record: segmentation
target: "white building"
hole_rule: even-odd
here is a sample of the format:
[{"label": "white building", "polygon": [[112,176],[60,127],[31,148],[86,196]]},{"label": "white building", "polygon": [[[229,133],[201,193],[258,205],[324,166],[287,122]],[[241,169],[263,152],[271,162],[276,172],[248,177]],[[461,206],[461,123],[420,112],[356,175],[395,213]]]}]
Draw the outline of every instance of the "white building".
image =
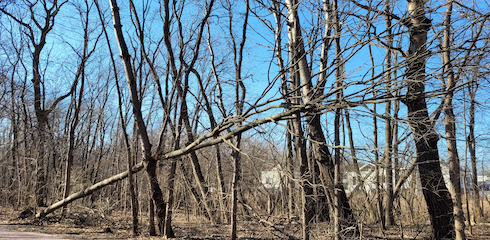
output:
[{"label": "white building", "polygon": [[[374,170],[375,166],[371,163],[367,163],[363,164],[360,164],[360,172],[361,178],[364,182],[364,189],[368,192],[376,192],[376,175]],[[342,179],[345,191],[349,194],[359,188],[359,175],[353,170],[345,172]]]},{"label": "white building", "polygon": [[280,189],[281,187],[281,178],[282,176],[281,171],[278,167],[274,167],[269,171],[262,171],[261,174],[261,181],[262,185],[266,188],[275,189]]},{"label": "white building", "polygon": [[[363,186],[366,192],[371,193],[376,192],[377,186],[375,167],[373,163],[367,162],[369,163],[359,163],[360,178],[363,182]],[[343,178],[343,183],[345,191],[349,194],[355,191],[359,190],[360,185],[359,178],[358,174],[352,169],[344,173]],[[418,173],[416,168],[408,178],[407,178],[402,186],[402,189],[408,189],[414,180],[413,177],[416,177]],[[380,172],[379,181],[381,181],[380,185],[381,188],[385,189],[386,184],[384,181],[385,177],[385,172],[383,168],[379,168]],[[400,177],[406,170],[405,169],[399,172]],[[393,179],[393,188],[396,184],[395,179]]]}]

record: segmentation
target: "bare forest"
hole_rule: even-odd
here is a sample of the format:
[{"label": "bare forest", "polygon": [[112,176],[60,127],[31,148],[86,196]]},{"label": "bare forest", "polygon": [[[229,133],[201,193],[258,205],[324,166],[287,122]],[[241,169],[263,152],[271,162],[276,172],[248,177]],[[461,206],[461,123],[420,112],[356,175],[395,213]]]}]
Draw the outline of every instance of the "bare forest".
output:
[{"label": "bare forest", "polygon": [[17,215],[15,221],[44,226],[69,222],[82,226],[90,220],[92,226],[101,226],[110,218],[116,219],[104,230],[107,234],[119,230],[128,232],[128,237],[210,239],[490,239],[490,163],[489,157],[490,97],[490,3],[486,0],[349,0],[218,0],[187,1],[167,0],[0,0],[0,215],[10,211]]}]

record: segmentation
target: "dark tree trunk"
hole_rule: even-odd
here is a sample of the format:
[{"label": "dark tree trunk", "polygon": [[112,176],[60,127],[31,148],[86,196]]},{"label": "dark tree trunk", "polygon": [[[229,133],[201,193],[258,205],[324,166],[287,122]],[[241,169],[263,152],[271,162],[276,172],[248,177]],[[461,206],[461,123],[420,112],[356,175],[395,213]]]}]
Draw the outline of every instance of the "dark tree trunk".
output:
[{"label": "dark tree trunk", "polygon": [[[386,226],[390,226],[394,224],[393,205],[394,200],[393,189],[393,174],[392,151],[392,144],[393,138],[392,134],[391,111],[391,101],[387,101],[385,104],[385,140],[384,157],[384,161],[386,176],[385,182],[386,184],[386,194],[385,223]],[[387,35],[386,43],[389,48],[386,49],[385,69],[392,69],[391,59],[392,60],[391,52],[391,48],[393,44],[393,37],[391,29],[391,17],[389,14],[385,14],[385,19],[387,31],[386,35]],[[386,77],[386,91],[388,96],[392,95],[391,94],[391,86],[392,82],[391,75],[391,71],[388,71]],[[385,12],[391,13],[390,0],[385,0]]]},{"label": "dark tree trunk", "polygon": [[468,86],[471,102],[469,111],[470,115],[469,124],[469,133],[467,139],[470,156],[471,163],[472,167],[472,190],[473,188],[475,199],[474,197],[475,219],[477,221],[483,218],[483,213],[480,201],[480,190],[478,185],[477,176],[477,167],[476,148],[475,129],[474,131],[475,123],[475,113],[476,103],[475,99],[478,86],[476,83],[470,83]]},{"label": "dark tree trunk", "polygon": [[[289,13],[288,20],[288,26],[290,46],[290,54],[296,65],[291,67],[292,71],[299,77],[301,82],[295,86],[298,90],[301,85],[302,96],[306,105],[316,98],[313,88],[311,73],[306,58],[306,53],[302,36],[300,22],[297,12],[298,2],[294,0],[287,0],[286,4]],[[315,109],[312,109],[306,118],[310,137],[312,140],[312,144],[315,161],[318,165],[319,169],[325,173],[322,177],[323,177],[327,185],[327,189],[334,189],[334,161],[328,149],[326,141],[320,121],[320,114],[316,113]],[[341,211],[342,218],[349,222],[353,217],[351,209],[343,186],[339,185],[338,187],[341,207],[344,211]],[[328,195],[321,199],[328,200]]]},{"label": "dark tree trunk", "polygon": [[151,190],[151,196],[155,205],[155,206],[160,234],[164,234],[165,211],[166,205],[163,199],[163,195],[156,176],[156,159],[152,157],[151,152],[152,146],[149,139],[145,123],[142,115],[141,106],[141,100],[139,99],[136,81],[131,64],[131,61],[127,46],[123,36],[121,21],[120,23],[119,10],[116,0],[110,0],[111,8],[113,19],[115,35],[116,36],[123,63],[130,94],[133,113],[138,134],[141,142],[144,166],[148,176]]},{"label": "dark tree trunk", "polygon": [[423,194],[427,204],[432,228],[432,237],[436,239],[449,238],[453,236],[452,200],[448,190],[445,184],[441,169],[437,144],[439,137],[435,131],[433,124],[429,116],[426,102],[425,87],[425,67],[427,52],[425,45],[427,41],[427,33],[431,26],[431,21],[425,17],[425,10],[424,1],[420,0],[408,0],[408,7],[409,17],[405,24],[409,29],[410,43],[406,79],[408,87],[407,97],[403,101],[408,109],[408,122],[411,127],[416,146],[416,161],[418,165],[419,173],[422,186]]},{"label": "dark tree trunk", "polygon": [[149,182],[151,187],[151,196],[155,205],[156,214],[158,227],[159,227],[160,235],[164,235],[164,229],[165,217],[166,205],[163,199],[163,194],[159,185],[156,174],[156,168],[157,162],[154,158],[149,158],[145,163],[145,169],[147,173]]}]

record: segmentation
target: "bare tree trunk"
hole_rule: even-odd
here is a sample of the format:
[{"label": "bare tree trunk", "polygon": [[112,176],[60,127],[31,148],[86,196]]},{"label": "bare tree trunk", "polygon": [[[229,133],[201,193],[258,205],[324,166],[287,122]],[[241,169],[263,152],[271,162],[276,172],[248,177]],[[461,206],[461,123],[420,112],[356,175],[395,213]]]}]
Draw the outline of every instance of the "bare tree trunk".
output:
[{"label": "bare tree trunk", "polygon": [[[218,203],[220,207],[220,219],[219,219],[221,223],[227,223],[229,215],[227,213],[225,199],[225,193],[224,180],[222,166],[222,162],[220,146],[219,144],[215,145],[216,157],[216,176],[218,188]],[[214,51],[212,46],[211,41],[210,27],[208,22],[207,26],[208,32],[208,36],[207,41],[211,59],[211,67],[214,79],[215,79],[218,91],[218,98],[219,104],[218,108],[224,112],[225,110],[222,104],[221,84],[219,80],[218,74],[216,70],[215,58]],[[206,111],[208,114],[212,129],[216,127],[217,123],[212,110],[211,105],[206,95],[204,87],[202,83],[201,78],[198,78],[198,83],[200,84],[200,88],[203,94],[203,97],[205,101]]]},{"label": "bare tree trunk", "polygon": [[216,158],[216,176],[218,188],[218,200],[220,207],[220,218],[221,218],[220,222],[223,223],[227,223],[228,221],[228,216],[226,213],[225,195],[224,180],[222,166],[222,164],[220,146],[218,143],[216,146],[215,144]]},{"label": "bare tree trunk", "polygon": [[[296,86],[301,86],[302,94],[305,104],[310,103],[316,95],[313,89],[311,74],[306,58],[306,53],[301,33],[301,28],[299,19],[297,12],[298,2],[294,0],[286,0],[286,5],[288,9],[288,25],[290,44],[292,53],[291,62],[298,66],[292,66],[291,69],[297,68],[298,73],[301,80],[301,84]],[[308,125],[309,134],[312,140],[312,145],[316,163],[320,169],[326,169],[325,180],[329,189],[334,189],[334,161],[328,149],[320,121],[320,114],[312,110],[312,114],[306,115],[306,121]],[[342,217],[347,223],[356,225],[352,213],[343,185],[337,185],[341,199]],[[338,52],[338,57],[340,57],[340,52]]]},{"label": "bare tree trunk", "polygon": [[[342,216],[342,210],[341,206],[342,200],[340,194],[341,190],[340,186],[342,185],[340,173],[340,123],[341,113],[342,109],[338,108],[340,109],[336,109],[335,113],[334,128],[335,134],[334,139],[335,137],[334,143],[336,147],[335,149],[334,168],[334,211],[335,209],[334,216],[334,232],[336,240],[343,239],[340,235],[342,230],[342,226],[341,220]],[[339,87],[339,86],[338,79],[336,79],[336,86]]]},{"label": "bare tree trunk", "polygon": [[168,198],[166,212],[165,217],[166,215],[165,222],[164,232],[163,236],[166,238],[175,238],[175,235],[173,231],[171,223],[172,223],[172,211],[174,200],[174,186],[176,174],[176,168],[178,159],[172,159],[171,167],[170,169],[168,183]]},{"label": "bare tree trunk", "polygon": [[110,0],[114,25],[114,29],[123,62],[130,94],[134,118],[137,125],[137,131],[141,142],[144,166],[148,176],[151,189],[151,196],[156,208],[158,223],[160,234],[164,234],[165,211],[166,205],[163,199],[163,195],[156,176],[156,159],[153,158],[151,152],[151,145],[141,110],[141,101],[138,96],[138,92],[136,84],[136,80],[132,69],[130,56],[122,32],[122,26],[120,22],[119,9],[117,6],[116,0]]},{"label": "bare tree trunk", "polygon": [[119,88],[117,73],[115,68],[115,64],[110,46],[109,47],[111,58],[113,62],[116,85],[118,97],[119,108],[119,118],[121,125],[124,141],[126,152],[126,156],[128,164],[128,174],[129,190],[131,199],[132,219],[132,228],[133,236],[139,235],[138,226],[138,218],[139,206],[135,191],[135,185],[133,179],[133,174],[131,170],[134,164],[133,161],[133,157],[131,153],[131,150],[129,138],[126,132],[126,125],[123,114],[122,109],[122,99],[120,87]]},{"label": "bare tree trunk", "polygon": [[[113,69],[118,99],[119,120],[121,125],[125,146],[128,165],[128,174],[129,190],[131,199],[132,219],[132,228],[133,236],[139,235],[138,226],[138,219],[139,205],[137,197],[135,191],[135,185],[133,179],[133,173],[131,170],[134,164],[131,152],[130,142],[126,130],[126,123],[124,119],[124,115],[122,109],[123,104],[122,101],[122,96],[115,62],[113,54],[105,24],[102,24],[103,28],[103,31],[106,41],[107,42]],[[95,3],[101,22],[104,22],[98,1],[95,1]],[[152,231],[150,226],[150,236]],[[64,197],[67,198],[67,196]],[[153,205],[150,206],[153,207]]]},{"label": "bare tree trunk", "polygon": [[[393,207],[394,196],[393,193],[393,177],[392,154],[392,142],[393,138],[392,134],[391,113],[391,101],[386,101],[385,106],[385,145],[384,152],[385,178],[386,190],[385,221],[385,226],[390,226],[394,224]],[[387,69],[386,76],[386,93],[389,97],[391,94],[391,85],[392,80],[391,75],[392,61],[391,50],[393,43],[392,29],[391,16],[390,0],[385,0],[385,12],[388,14],[385,14],[386,29],[386,44],[388,47],[386,51],[385,69]]]},{"label": "bare tree trunk", "polygon": [[[68,138],[69,140],[67,157],[66,161],[65,176],[65,180],[64,197],[62,198],[66,198],[70,195],[71,187],[71,173],[74,155],[74,153],[75,131],[79,121],[79,114],[82,100],[85,78],[84,74],[84,70],[82,70],[81,83],[79,95],[78,100],[75,104],[75,112],[72,120],[70,125],[70,129]],[[62,210],[62,214],[65,214],[66,208],[65,206]],[[80,66],[83,68],[85,66]],[[85,56],[85,49],[84,54]]]},{"label": "bare tree trunk", "polygon": [[[334,130],[334,144],[335,148],[334,169],[334,205],[335,209],[334,218],[334,232],[335,236],[334,239],[338,240],[342,239],[341,235],[344,225],[341,221],[343,209],[342,208],[342,201],[349,201],[341,198],[341,188],[342,184],[340,168],[341,151],[340,146],[340,123],[342,112],[341,108],[335,109]],[[334,30],[335,60],[335,88],[336,92],[335,99],[340,102],[343,100],[343,93],[342,89],[343,81],[343,69],[340,44],[340,28],[338,4],[338,0],[333,0]]]},{"label": "bare tree trunk", "polygon": [[[309,223],[311,219],[312,201],[311,195],[313,194],[313,189],[310,183],[311,179],[310,173],[308,170],[308,161],[306,145],[306,141],[304,137],[304,131],[302,126],[300,113],[295,113],[290,123],[291,128],[292,136],[296,157],[298,160],[300,171],[300,180],[301,194],[298,198],[301,203],[301,210],[300,208],[302,231],[302,240],[309,240]],[[291,106],[288,104],[302,104],[303,102],[300,91],[300,87],[301,85],[297,71],[298,67],[294,65],[289,68],[289,76],[292,90],[290,100],[286,94],[285,96],[286,106]],[[285,75],[282,81],[283,92],[287,92],[287,85]],[[289,44],[289,54],[291,59],[294,59],[293,47]],[[276,33],[276,38],[279,33]],[[281,63],[280,66],[284,66]],[[277,7],[276,11],[278,11]],[[282,58],[278,57],[282,60]]]},{"label": "bare tree trunk", "polygon": [[[172,220],[173,207],[174,199],[174,190],[176,173],[177,161],[181,159],[172,159],[171,166],[168,178],[168,198],[166,212],[165,226],[164,233],[164,237],[169,238],[175,238],[175,235],[173,231],[171,226]],[[178,150],[180,146],[181,126],[181,118],[178,120],[176,120],[176,124],[173,135],[174,143],[174,150]]]},{"label": "bare tree trunk", "polygon": [[[398,147],[400,143],[399,136],[398,138],[399,132],[399,128],[398,119],[400,107],[400,102],[398,99],[394,101],[393,119],[394,119],[392,126],[393,132],[393,143],[392,152],[393,156],[394,182],[398,183],[400,180],[400,168]],[[397,206],[400,206],[400,199],[397,194],[393,193],[393,200]],[[394,63],[395,67],[398,63],[397,62],[397,56],[398,55],[394,54]],[[395,81],[394,85],[394,89],[398,89],[397,82]],[[393,76],[395,80],[397,77],[396,71],[394,71]],[[399,90],[395,90],[398,91],[394,94],[399,97]]]},{"label": "bare tree trunk", "polygon": [[403,101],[408,109],[408,122],[412,130],[415,142],[417,155],[417,161],[423,193],[428,207],[432,228],[432,237],[436,239],[448,238],[452,237],[453,231],[452,202],[451,197],[445,185],[441,169],[437,144],[439,137],[435,131],[433,124],[429,116],[425,97],[425,66],[427,55],[426,45],[427,41],[427,33],[431,26],[431,21],[425,17],[425,10],[424,1],[420,0],[408,1],[408,18],[405,24],[409,28],[410,40],[408,63],[406,73],[406,80],[408,85],[408,89],[406,97]]},{"label": "bare tree trunk", "polygon": [[155,212],[153,199],[150,196],[149,201],[149,235],[152,236],[157,236],[155,225],[155,218],[154,214]]},{"label": "bare tree trunk", "polygon": [[[287,81],[286,75],[286,71],[284,65],[284,61],[282,57],[282,19],[280,3],[276,0],[271,0],[272,4],[272,9],[275,20],[276,25],[275,32],[275,54],[277,58],[278,62],[279,69],[281,82],[281,89],[286,106],[291,106],[291,95]],[[294,127],[293,120],[288,120],[287,123],[286,135],[287,161],[287,176],[288,198],[288,216],[290,220],[294,214],[294,183],[293,181],[294,177],[293,144],[292,145],[294,131]]]},{"label": "bare tree trunk", "polygon": [[[75,132],[79,122],[79,116],[83,98],[84,94],[85,80],[86,76],[85,69],[86,63],[87,61],[94,51],[96,47],[96,43],[90,51],[88,48],[89,36],[89,32],[88,28],[89,24],[89,16],[90,8],[87,1],[85,1],[86,12],[84,20],[84,33],[83,52],[81,57],[81,61],[79,65],[76,73],[74,82],[77,83],[80,77],[80,88],[77,102],[74,98],[74,105],[75,109],[73,118],[70,124],[70,127],[68,139],[68,150],[66,162],[65,175],[65,182],[64,197],[62,198],[66,198],[70,195],[71,189],[71,174],[73,161],[74,157],[75,143]],[[65,213],[66,207],[62,208],[62,213]]]},{"label": "bare tree trunk", "polygon": [[370,216],[371,219],[374,220],[376,215],[375,210],[369,199],[369,195],[366,189],[364,184],[364,180],[359,167],[357,155],[354,143],[354,138],[352,129],[351,124],[349,111],[348,109],[344,109],[345,113],[345,117],[346,125],[348,133],[349,141],[351,151],[353,166],[354,170],[356,174],[356,182],[361,190],[361,194],[365,197],[365,205],[369,212]]},{"label": "bare tree trunk", "polygon": [[[378,123],[377,116],[374,114],[372,118],[373,122],[373,144],[374,150],[373,148],[374,160],[375,182],[377,206],[377,214],[379,218],[378,224],[379,222],[381,225],[381,229],[385,229],[385,221],[382,197],[383,196],[382,191],[382,179],[380,175],[379,147],[378,142]],[[372,67],[371,68],[371,79],[375,79],[374,78],[375,72],[374,68],[375,64],[371,46],[368,44],[369,55]],[[377,113],[377,107],[376,103],[373,103],[372,108],[372,112]],[[377,91],[372,91],[372,97],[375,98],[377,97]],[[376,83],[372,80],[372,86],[374,87]]]},{"label": "bare tree trunk", "polygon": [[23,187],[21,182],[22,178],[20,168],[20,160],[18,156],[19,142],[19,129],[20,125],[18,109],[16,102],[16,94],[17,90],[15,86],[15,82],[14,79],[16,71],[17,65],[20,60],[20,55],[17,50],[17,57],[16,61],[13,66],[12,74],[10,78],[10,87],[11,99],[10,106],[11,106],[9,119],[10,118],[12,128],[11,132],[12,136],[12,141],[10,151],[12,164],[12,168],[17,170],[17,178],[15,178],[14,173],[11,173],[10,180],[17,179],[17,186],[13,186],[13,184],[9,184],[9,192],[13,190],[13,188],[17,187],[17,202],[16,207],[19,207],[21,203],[21,199],[22,195],[27,194],[22,192]]},{"label": "bare tree trunk", "polygon": [[23,116],[23,139],[22,139],[24,144],[23,149],[24,149],[23,154],[23,161],[24,167],[23,172],[24,170],[23,178],[24,176],[24,181],[23,186],[25,191],[24,191],[27,196],[24,199],[24,204],[28,205],[30,198],[28,193],[29,191],[30,181],[31,175],[29,169],[29,164],[28,157],[31,153],[27,150],[29,141],[28,142],[29,137],[27,129],[28,129],[29,124],[29,117],[28,112],[26,108],[25,93],[26,86],[24,82],[23,87],[23,92],[21,95],[22,108]]},{"label": "bare tree trunk", "polygon": [[[240,167],[241,161],[240,163],[241,158],[240,155],[241,153],[236,150],[233,150],[232,154],[233,160],[234,158],[233,178],[231,190],[232,196],[231,195],[232,200],[231,219],[231,235],[230,239],[235,240],[237,239],[237,216],[238,204],[237,200],[238,190],[239,192],[238,186],[240,178]],[[237,146],[241,141],[241,136],[237,136]]]},{"label": "bare tree trunk", "polygon": [[[246,42],[248,19],[250,10],[249,7],[249,0],[245,0],[246,7],[242,30],[241,41],[238,47],[233,33],[232,24],[232,14],[230,11],[230,24],[229,29],[233,47],[235,71],[235,94],[236,116],[241,118],[245,102],[246,92],[245,86],[243,82],[242,73],[243,51]],[[239,187],[241,176],[241,149],[240,151],[242,135],[241,133],[236,136],[236,141],[233,148],[232,155],[234,162],[233,176],[232,189],[231,188],[232,196],[231,230],[231,240],[237,240],[237,216],[238,204],[237,200],[240,193]],[[242,124],[238,122],[237,127],[240,127]]]},{"label": "bare tree trunk", "polygon": [[475,125],[475,113],[476,103],[475,98],[478,87],[477,83],[469,83],[468,87],[471,103],[470,101],[469,115],[470,113],[469,126],[469,131],[467,139],[470,156],[472,168],[472,188],[475,196],[474,201],[474,208],[476,212],[475,215],[475,222],[484,218],[481,202],[480,204],[480,191],[477,179],[477,167],[476,148],[475,129],[474,131]]},{"label": "bare tree trunk", "polygon": [[[191,143],[195,141],[195,139],[192,127],[190,123],[186,98],[188,87],[188,79],[199,54],[200,43],[202,39],[203,30],[206,22],[209,17],[212,8],[214,4],[214,0],[206,5],[206,13],[200,24],[195,45],[196,47],[193,52],[193,57],[190,63],[182,63],[186,65],[184,73],[177,70],[173,49],[171,44],[170,25],[170,9],[169,0],[164,0],[164,6],[165,16],[163,30],[165,43],[169,57],[169,62],[172,72],[176,89],[182,104],[180,112],[186,131],[188,142]],[[198,158],[194,151],[189,153],[193,171],[193,172],[200,195],[201,195],[202,201],[200,202],[207,213],[212,223],[216,223],[216,220],[207,199],[208,189],[205,183]],[[182,31],[180,24],[179,31]],[[176,20],[180,22],[180,18]],[[184,79],[182,80],[182,74]],[[182,57],[180,60],[183,61]]]},{"label": "bare tree trunk", "polygon": [[312,186],[308,183],[310,177],[308,170],[308,163],[306,145],[305,141],[303,138],[304,135],[299,114],[297,114],[294,123],[294,135],[293,139],[295,147],[296,157],[299,161],[300,165],[301,182],[300,182],[302,190],[301,195],[301,206],[302,234],[302,240],[309,240],[309,222],[311,218],[310,214],[311,210],[311,197],[310,197],[313,192]]},{"label": "bare tree trunk", "polygon": [[444,72],[446,76],[446,87],[447,93],[444,100],[444,112],[445,118],[444,122],[446,131],[446,137],[448,152],[449,167],[451,184],[450,187],[453,205],[454,222],[455,240],[462,240],[466,239],[464,230],[465,228],[461,196],[460,167],[460,163],[457,150],[455,117],[453,107],[454,86],[456,85],[456,81],[452,67],[451,53],[449,49],[451,46],[451,26],[452,4],[453,4],[452,0],[448,0],[447,3],[444,24],[444,35],[443,44],[442,63],[444,67]]},{"label": "bare tree trunk", "polygon": [[[293,181],[294,177],[294,170],[293,151],[292,136],[289,130],[288,129],[286,134],[287,154],[287,188],[288,192],[287,196],[288,208],[288,219],[291,220],[294,215],[294,196],[295,182]],[[291,124],[289,120],[288,122],[288,128],[292,127],[291,126]]]}]

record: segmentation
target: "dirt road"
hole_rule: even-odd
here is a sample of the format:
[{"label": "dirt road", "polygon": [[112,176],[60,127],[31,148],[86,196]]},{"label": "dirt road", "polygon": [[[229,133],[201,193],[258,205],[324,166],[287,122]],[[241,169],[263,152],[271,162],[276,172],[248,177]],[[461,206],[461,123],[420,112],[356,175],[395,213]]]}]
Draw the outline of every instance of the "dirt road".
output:
[{"label": "dirt road", "polygon": [[14,240],[12,239],[19,240],[40,240],[45,239],[45,240],[49,239],[62,240],[69,240],[64,238],[63,238],[53,235],[29,232],[18,232],[0,228],[0,240]]}]

